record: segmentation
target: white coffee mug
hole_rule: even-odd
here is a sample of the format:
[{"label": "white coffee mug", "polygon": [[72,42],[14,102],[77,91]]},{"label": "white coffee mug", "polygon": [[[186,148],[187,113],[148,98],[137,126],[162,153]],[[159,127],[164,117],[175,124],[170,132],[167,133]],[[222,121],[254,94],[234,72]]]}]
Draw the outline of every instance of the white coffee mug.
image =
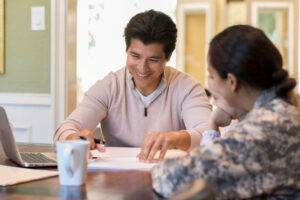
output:
[{"label": "white coffee mug", "polygon": [[81,140],[70,140],[66,141],[60,141],[56,142],[56,152],[58,165],[59,175],[60,185],[68,185],[77,186],[82,185],[85,183],[87,171],[87,162],[89,150],[89,142]]}]

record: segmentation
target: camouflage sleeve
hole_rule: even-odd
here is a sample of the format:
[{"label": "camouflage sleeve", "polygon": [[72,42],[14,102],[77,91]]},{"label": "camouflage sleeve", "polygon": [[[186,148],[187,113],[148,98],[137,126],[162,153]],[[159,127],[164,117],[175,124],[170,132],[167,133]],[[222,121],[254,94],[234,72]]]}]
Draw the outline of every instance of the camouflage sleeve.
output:
[{"label": "camouflage sleeve", "polygon": [[[217,163],[222,156],[222,149],[221,145],[214,145],[214,151],[206,151],[204,149],[196,148],[188,155],[178,159],[168,159],[161,164],[154,167],[152,171],[152,179],[153,189],[158,193],[165,197],[169,197],[182,188],[187,184],[191,183],[198,178],[205,178],[205,173],[207,173],[211,170],[215,171],[218,167],[222,167]],[[200,154],[202,154],[200,160]],[[205,154],[201,153],[205,152]]]},{"label": "camouflage sleeve", "polygon": [[152,183],[155,191],[165,197],[170,197],[186,186],[193,183],[197,179],[201,179],[208,183],[215,191],[216,198],[221,199],[241,199],[255,197],[262,195],[274,196],[277,200],[278,195],[286,197],[280,199],[299,199],[292,197],[294,192],[299,192],[300,184],[299,172],[300,166],[299,157],[300,153],[300,141],[299,132],[300,128],[299,119],[300,113],[294,107],[280,99],[277,99],[263,106],[255,108],[241,121],[232,129],[226,132],[226,136],[211,142],[206,143],[192,151],[189,155],[180,158],[167,160],[161,164],[154,167],[152,173]]},{"label": "camouflage sleeve", "polygon": [[[176,192],[195,181],[197,179],[202,179],[209,183],[215,190],[219,197],[224,198],[247,198],[254,194],[260,194],[264,191],[268,190],[268,187],[274,187],[268,183],[274,183],[274,176],[265,172],[260,164],[257,160],[262,159],[256,155],[261,154],[259,146],[256,150],[257,145],[256,142],[250,139],[248,141],[240,135],[232,134],[236,137],[219,140],[209,144],[201,146],[190,153],[191,154],[181,158],[167,160],[161,164],[154,167],[152,171],[152,181],[154,190],[158,193],[165,197],[170,197]],[[267,161],[267,158],[263,158]]]}]

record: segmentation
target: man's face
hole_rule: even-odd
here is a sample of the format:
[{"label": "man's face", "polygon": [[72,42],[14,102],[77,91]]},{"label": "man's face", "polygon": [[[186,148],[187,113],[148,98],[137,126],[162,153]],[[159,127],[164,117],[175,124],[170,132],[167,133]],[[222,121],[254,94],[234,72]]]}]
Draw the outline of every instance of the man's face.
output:
[{"label": "man's face", "polygon": [[151,43],[146,45],[138,39],[132,39],[129,47],[127,51],[127,59],[126,63],[129,71],[132,75],[136,86],[139,90],[145,90],[151,92],[156,89],[161,79],[161,76],[164,70],[167,60],[164,52],[164,48],[163,44],[159,43]]}]

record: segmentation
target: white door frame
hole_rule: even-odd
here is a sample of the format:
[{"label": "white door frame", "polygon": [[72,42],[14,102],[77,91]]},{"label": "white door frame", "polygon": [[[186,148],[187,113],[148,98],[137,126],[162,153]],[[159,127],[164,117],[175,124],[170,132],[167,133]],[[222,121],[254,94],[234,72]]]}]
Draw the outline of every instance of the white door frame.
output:
[{"label": "white door frame", "polygon": [[53,115],[54,127],[56,127],[65,119],[66,111],[65,107],[66,91],[65,85],[66,80],[65,76],[66,66],[65,68],[66,63],[65,59],[66,55],[66,44],[65,46],[66,32],[65,24],[66,18],[65,16],[66,12],[66,0],[51,0],[51,95],[52,107]]},{"label": "white door frame", "polygon": [[[187,3],[183,3],[178,5],[177,10],[178,8],[177,23],[178,32],[177,47],[177,68],[182,71],[185,71],[185,52],[184,54],[185,48],[185,22],[186,14],[191,13],[205,13],[206,16],[205,21],[206,30],[205,37],[205,55],[207,55],[208,48],[209,46],[209,42],[211,39],[215,31],[215,23],[214,6],[212,2],[204,1],[203,2]],[[204,72],[205,78],[207,73],[206,66],[202,66],[206,68]],[[206,80],[205,83],[206,85]]]}]

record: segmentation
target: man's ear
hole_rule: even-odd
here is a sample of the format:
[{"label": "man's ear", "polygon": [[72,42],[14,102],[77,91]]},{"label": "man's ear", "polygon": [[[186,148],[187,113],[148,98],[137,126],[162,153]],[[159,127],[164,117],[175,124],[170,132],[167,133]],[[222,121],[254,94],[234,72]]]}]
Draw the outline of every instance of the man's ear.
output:
[{"label": "man's ear", "polygon": [[228,73],[227,76],[226,82],[232,92],[235,92],[238,88],[238,81],[236,77],[236,76],[231,73]]}]

